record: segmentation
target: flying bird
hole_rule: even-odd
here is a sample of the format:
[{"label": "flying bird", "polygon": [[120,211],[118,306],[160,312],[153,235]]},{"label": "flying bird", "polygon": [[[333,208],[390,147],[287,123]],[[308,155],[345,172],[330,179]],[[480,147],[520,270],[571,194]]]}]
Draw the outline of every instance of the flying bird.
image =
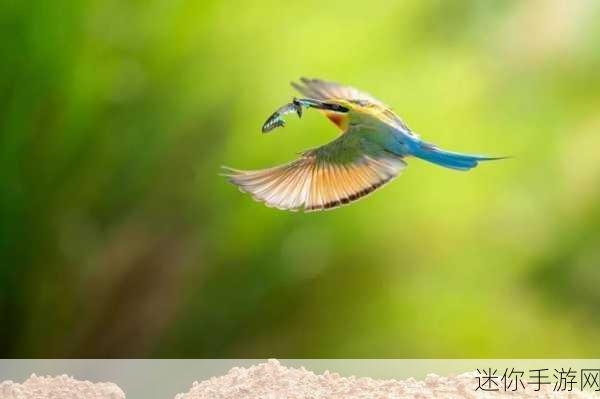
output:
[{"label": "flying bird", "polygon": [[300,158],[286,164],[262,170],[238,170],[225,167],[224,175],[242,191],[251,194],[256,200],[264,202],[267,206],[285,210],[317,211],[331,209],[353,202],[371,193],[391,181],[407,166],[406,157],[416,157],[450,169],[465,171],[476,167],[480,161],[496,160],[505,158],[449,152],[422,140],[387,106],[370,95],[352,87],[317,79],[300,78],[300,83],[292,82],[292,86],[305,98],[296,99],[280,108],[264,123],[262,131],[267,133],[286,124],[282,117],[293,112],[301,118],[303,108],[319,109],[342,133],[334,140],[320,147],[303,152]]}]

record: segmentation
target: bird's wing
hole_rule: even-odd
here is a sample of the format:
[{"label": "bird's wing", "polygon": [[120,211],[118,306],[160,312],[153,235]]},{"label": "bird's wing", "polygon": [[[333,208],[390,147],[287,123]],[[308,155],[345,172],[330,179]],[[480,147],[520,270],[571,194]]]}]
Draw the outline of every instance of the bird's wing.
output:
[{"label": "bird's wing", "polygon": [[321,100],[342,99],[358,101],[365,101],[373,104],[384,105],[384,104],[369,94],[361,91],[353,87],[342,85],[338,83],[325,81],[318,79],[309,79],[302,77],[304,78],[300,78],[300,83],[292,82],[291,85],[301,94],[310,98]]},{"label": "bird's wing", "polygon": [[[410,130],[398,115],[395,114],[392,109],[369,94],[350,86],[346,86],[335,82],[330,82],[317,79],[300,78],[300,83],[292,82],[291,85],[301,94],[310,98],[324,101],[334,99],[343,99],[356,102],[361,105],[366,104],[372,104],[377,106],[382,110],[381,117],[386,120],[389,124],[409,133]],[[325,111],[326,116],[336,124],[336,117],[335,113]]]},{"label": "bird's wing", "polygon": [[263,202],[268,206],[286,210],[316,211],[334,208],[357,200],[379,188],[397,176],[406,165],[403,159],[386,151],[380,146],[371,142],[361,131],[350,129],[347,134],[342,135],[326,145],[304,152],[301,158],[286,164],[267,169],[251,171],[242,171],[227,168],[225,175],[244,192],[250,193],[256,200]]}]

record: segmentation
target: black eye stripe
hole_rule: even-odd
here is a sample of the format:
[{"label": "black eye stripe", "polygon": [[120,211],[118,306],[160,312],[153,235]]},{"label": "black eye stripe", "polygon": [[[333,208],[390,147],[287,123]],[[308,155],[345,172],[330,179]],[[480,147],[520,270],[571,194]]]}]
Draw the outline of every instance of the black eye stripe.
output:
[{"label": "black eye stripe", "polygon": [[335,104],[332,104],[330,109],[337,112],[348,112],[349,110],[349,109],[343,106]]}]

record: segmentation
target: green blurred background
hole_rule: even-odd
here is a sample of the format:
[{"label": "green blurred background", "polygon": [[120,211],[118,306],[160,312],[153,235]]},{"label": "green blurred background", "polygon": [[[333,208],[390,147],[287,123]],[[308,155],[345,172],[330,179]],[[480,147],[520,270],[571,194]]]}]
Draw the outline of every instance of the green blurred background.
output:
[{"label": "green blurred background", "polygon": [[[600,357],[600,23],[600,3],[586,0],[490,1],[188,1],[174,0],[32,1],[3,0],[0,13],[0,357]],[[259,131],[268,114],[295,95],[288,83],[302,75],[352,84],[386,101],[422,137],[449,150],[516,156],[510,160],[488,163],[466,174],[413,160],[399,179],[361,202],[330,212],[311,214],[285,213],[255,202],[217,175],[222,164],[244,169],[261,168],[289,161],[301,150],[327,142],[338,133],[318,112],[308,112],[301,122],[290,116],[288,127],[265,137]]]}]

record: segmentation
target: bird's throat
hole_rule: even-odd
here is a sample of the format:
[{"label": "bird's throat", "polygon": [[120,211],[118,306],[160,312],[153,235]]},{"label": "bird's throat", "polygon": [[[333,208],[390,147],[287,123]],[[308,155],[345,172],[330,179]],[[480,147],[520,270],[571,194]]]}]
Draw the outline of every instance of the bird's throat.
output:
[{"label": "bird's throat", "polygon": [[339,129],[343,131],[347,129],[348,125],[348,116],[345,114],[338,113],[334,112],[330,112],[324,111],[325,114],[328,119],[336,125]]}]

